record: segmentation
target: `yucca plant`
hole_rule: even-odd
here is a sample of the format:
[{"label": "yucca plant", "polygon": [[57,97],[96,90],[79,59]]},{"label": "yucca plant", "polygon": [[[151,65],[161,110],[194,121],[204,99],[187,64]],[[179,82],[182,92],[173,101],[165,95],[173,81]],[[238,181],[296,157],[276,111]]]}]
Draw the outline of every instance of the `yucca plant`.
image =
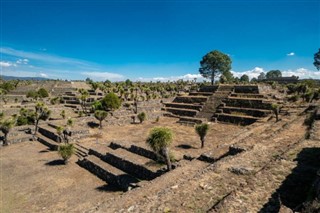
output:
[{"label": "yucca plant", "polygon": [[63,144],[59,146],[58,151],[59,155],[63,158],[65,164],[67,164],[72,155],[75,153],[75,149],[73,144]]},{"label": "yucca plant", "polygon": [[152,150],[164,158],[167,165],[167,169],[169,172],[172,168],[169,152],[169,147],[173,140],[173,134],[171,129],[164,127],[154,127],[150,132],[149,136],[146,141],[146,143],[150,146]]},{"label": "yucca plant", "polygon": [[147,116],[145,112],[142,112],[137,115],[139,116],[137,116],[140,122],[140,123],[144,123],[142,122],[145,121]]},{"label": "yucca plant", "polygon": [[205,147],[204,146],[205,140],[205,138],[209,129],[209,125],[206,123],[202,123],[204,124],[199,124],[195,126],[195,130],[199,136],[201,141],[201,148]]}]

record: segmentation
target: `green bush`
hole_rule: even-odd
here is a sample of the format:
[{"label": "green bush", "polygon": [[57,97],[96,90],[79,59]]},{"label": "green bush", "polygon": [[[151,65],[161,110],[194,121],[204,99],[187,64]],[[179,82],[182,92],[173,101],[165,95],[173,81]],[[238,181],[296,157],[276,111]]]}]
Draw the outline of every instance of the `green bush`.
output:
[{"label": "green bush", "polygon": [[41,98],[44,98],[49,97],[49,94],[47,90],[43,88],[40,88],[37,93],[39,94],[37,95]]},{"label": "green bush", "polygon": [[111,110],[115,110],[119,108],[120,108],[121,104],[121,101],[117,95],[113,93],[108,93],[101,101],[101,102],[103,109],[107,111]]},{"label": "green bush", "polygon": [[68,162],[68,161],[75,152],[75,148],[74,148],[73,144],[62,144],[64,145],[60,145],[58,149],[58,152],[63,159],[66,165]]},{"label": "green bush", "polygon": [[144,112],[142,112],[137,115],[139,116],[137,116],[140,122],[140,123],[144,123],[142,122],[145,121],[147,117],[146,113]]}]

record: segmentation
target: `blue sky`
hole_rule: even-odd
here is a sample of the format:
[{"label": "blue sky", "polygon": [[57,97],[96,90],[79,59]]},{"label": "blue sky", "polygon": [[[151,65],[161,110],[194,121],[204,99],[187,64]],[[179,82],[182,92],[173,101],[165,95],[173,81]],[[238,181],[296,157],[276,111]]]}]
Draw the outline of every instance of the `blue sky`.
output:
[{"label": "blue sky", "polygon": [[68,0],[28,0],[1,0],[1,54],[0,65],[2,75],[21,76],[40,76],[58,79],[84,79],[88,77],[97,80],[111,80],[116,81],[128,79],[145,81],[154,80],[170,80],[196,78],[201,79],[198,72],[199,62],[206,53],[216,49],[230,55],[232,62],[232,71],[237,76],[244,74],[254,77],[260,73],[275,69],[281,69],[284,75],[298,75],[302,78],[320,78],[320,73],[313,65],[313,55],[320,47],[320,0],[283,1],[250,0],[240,1],[232,0],[168,1],[140,1]]}]

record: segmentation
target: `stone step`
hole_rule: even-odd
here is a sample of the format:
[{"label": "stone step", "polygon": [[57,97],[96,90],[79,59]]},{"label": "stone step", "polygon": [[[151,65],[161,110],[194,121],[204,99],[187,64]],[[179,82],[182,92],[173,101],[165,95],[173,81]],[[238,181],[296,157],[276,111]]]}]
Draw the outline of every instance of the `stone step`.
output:
[{"label": "stone step", "polygon": [[76,143],[74,143],[74,146],[76,151],[76,155],[81,158],[88,156],[89,151],[88,149],[84,149],[83,147]]},{"label": "stone step", "polygon": [[189,95],[192,96],[209,96],[213,95],[213,92],[190,92]]},{"label": "stone step", "polygon": [[[266,116],[271,113],[271,110],[262,109],[246,108],[233,107],[229,106],[224,106],[226,107],[221,108],[221,111],[226,114],[242,114],[255,117],[262,117]],[[218,113],[218,110],[217,111]]]},{"label": "stone step", "polygon": [[244,115],[224,114],[226,113],[217,113],[214,116],[218,121],[222,122],[238,124],[243,125],[249,125],[261,119],[262,118],[250,116]]},{"label": "stone step", "polygon": [[202,109],[203,105],[201,104],[195,104],[197,103],[193,104],[181,103],[171,102],[173,103],[165,103],[163,104],[167,107],[178,108],[188,109],[192,109],[200,111]]},{"label": "stone step", "polygon": [[37,136],[37,140],[41,143],[50,148],[50,150],[56,151],[56,149],[57,151],[60,144],[53,140],[51,140],[51,139],[39,134]]},{"label": "stone step", "polygon": [[200,88],[199,92],[209,92],[213,93],[214,92],[218,89],[218,85],[213,85],[211,86],[204,86]]},{"label": "stone step", "polygon": [[200,124],[206,121],[206,119],[193,117],[181,116],[180,117],[180,118],[178,122],[179,123],[185,123],[187,122],[196,124]]},{"label": "stone step", "polygon": [[56,128],[50,127],[52,126],[45,125],[41,125],[40,127],[39,125],[38,133],[36,134],[41,134],[48,138],[57,142],[60,142],[60,138],[58,134],[57,135],[57,131]]},{"label": "stone step", "polygon": [[109,146],[110,148],[115,149],[121,148],[131,152],[138,155],[142,156],[151,160],[157,161],[158,160],[158,156],[152,151],[146,148],[134,145],[127,146],[116,142],[111,142]]},{"label": "stone step", "polygon": [[198,110],[188,109],[179,108],[165,107],[164,110],[172,113],[173,114],[184,116],[190,116],[190,117],[194,116],[199,112]]},{"label": "stone step", "polygon": [[184,103],[198,103],[198,104],[206,102],[208,100],[208,96],[179,96],[175,98],[173,102]]},{"label": "stone step", "polygon": [[226,106],[243,108],[247,108],[264,109],[270,109],[272,103],[267,103],[263,102],[267,99],[246,98],[242,98],[230,97],[226,99],[225,98],[224,102]]},{"label": "stone step", "polygon": [[93,155],[91,155],[77,162],[80,166],[86,169],[101,179],[105,181],[110,184],[117,186],[123,190],[126,191],[130,189],[131,188],[136,187],[136,183],[140,182],[139,181],[139,180],[121,170],[118,169],[107,163],[103,161],[99,158]]},{"label": "stone step", "polygon": [[103,145],[103,147],[95,148],[90,150],[89,154],[93,154],[100,158],[106,162],[138,178],[139,179],[147,180],[151,180],[162,174],[165,167],[164,165],[160,165],[156,163],[156,162],[145,157],[131,152],[124,149],[112,149],[106,145]]},{"label": "stone step", "polygon": [[257,99],[261,98],[264,99],[264,95],[260,94],[243,93],[242,93],[234,93],[230,94],[231,97],[235,97],[246,98],[259,98]]}]

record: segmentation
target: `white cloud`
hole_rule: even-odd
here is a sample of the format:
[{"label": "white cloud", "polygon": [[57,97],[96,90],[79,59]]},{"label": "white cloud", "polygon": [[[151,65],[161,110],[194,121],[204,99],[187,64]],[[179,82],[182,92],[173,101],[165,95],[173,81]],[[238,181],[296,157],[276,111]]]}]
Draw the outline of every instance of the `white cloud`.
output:
[{"label": "white cloud", "polygon": [[10,62],[0,61],[0,67],[9,67],[14,65]]},{"label": "white cloud", "polygon": [[176,81],[181,79],[184,80],[194,80],[196,77],[197,81],[205,80],[204,79],[200,74],[184,74],[186,75],[177,76],[161,77],[152,77],[148,78],[140,77],[136,80],[141,81],[147,82],[150,81],[160,81],[164,82],[171,81]]},{"label": "white cloud", "polygon": [[16,62],[16,64],[28,64],[29,62],[29,60],[27,59],[18,59]]},{"label": "white cloud", "polygon": [[48,77],[48,75],[44,73],[40,73],[40,76],[46,78]]},{"label": "white cloud", "polygon": [[251,70],[249,70],[241,72],[231,71],[234,76],[235,77],[239,77],[239,78],[243,75],[245,74],[249,76],[250,79],[255,78],[257,78],[261,72],[265,72],[266,71],[262,68],[260,67],[256,67]]},{"label": "white cloud", "polygon": [[320,79],[320,71],[314,71],[303,68],[299,68],[295,70],[290,70],[282,71],[282,75],[288,77],[293,75],[298,76],[299,76],[299,79],[306,79],[310,78],[315,79]]},{"label": "white cloud", "polygon": [[293,52],[291,52],[286,55],[288,56],[294,56],[296,54]]},{"label": "white cloud", "polygon": [[0,53],[13,56],[25,58],[20,62],[26,63],[28,59],[27,58],[36,60],[54,63],[67,63],[77,65],[87,65],[88,63],[84,61],[76,59],[58,56],[41,53],[28,52],[19,50],[16,50],[12,48],[5,47],[1,47],[0,49]]},{"label": "white cloud", "polygon": [[81,72],[81,76],[82,75],[86,77],[88,77],[94,80],[103,81],[108,79],[109,80],[123,80],[124,78],[124,76],[116,73],[104,72],[90,72],[86,71],[88,72]]}]

